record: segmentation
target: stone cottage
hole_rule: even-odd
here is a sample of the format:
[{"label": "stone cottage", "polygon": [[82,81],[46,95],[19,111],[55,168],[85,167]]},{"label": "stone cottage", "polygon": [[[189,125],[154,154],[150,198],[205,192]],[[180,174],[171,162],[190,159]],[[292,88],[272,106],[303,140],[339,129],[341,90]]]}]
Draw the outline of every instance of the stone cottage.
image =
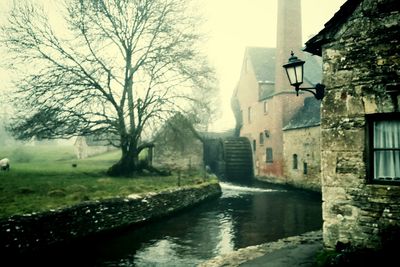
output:
[{"label": "stone cottage", "polygon": [[99,139],[94,136],[78,136],[75,141],[74,143],[74,147],[75,153],[78,159],[83,159],[96,155],[110,151],[115,149],[117,148],[111,145],[110,145],[109,141]]},{"label": "stone cottage", "polygon": [[[292,50],[300,57],[306,60],[305,84],[310,86],[320,81],[322,70],[319,59],[301,51],[301,9],[300,0],[278,0],[277,48],[248,47],[245,52],[239,81],[234,91],[231,102],[236,121],[236,135],[248,138],[252,145],[253,155],[254,174],[258,178],[272,182],[283,183],[287,182],[284,172],[284,164],[283,129],[304,104],[304,99],[310,94],[301,92],[297,98],[295,92],[289,83],[285,72],[282,66],[288,59]],[[315,102],[320,102],[314,99]]]},{"label": "stone cottage", "polygon": [[313,97],[307,97],[304,101],[304,106],[297,112],[283,129],[284,168],[284,172],[286,183],[298,187],[320,192],[321,191],[320,172],[320,101],[318,101]]},{"label": "stone cottage", "polygon": [[341,242],[355,247],[380,248],[394,240],[394,244],[398,249],[400,238],[400,115],[399,109],[400,95],[400,9],[397,0],[348,0],[317,35],[307,41],[305,51],[322,56],[323,64],[323,82],[326,86],[326,94],[321,106],[321,154],[323,209],[323,233],[324,243],[327,248],[333,248]]}]

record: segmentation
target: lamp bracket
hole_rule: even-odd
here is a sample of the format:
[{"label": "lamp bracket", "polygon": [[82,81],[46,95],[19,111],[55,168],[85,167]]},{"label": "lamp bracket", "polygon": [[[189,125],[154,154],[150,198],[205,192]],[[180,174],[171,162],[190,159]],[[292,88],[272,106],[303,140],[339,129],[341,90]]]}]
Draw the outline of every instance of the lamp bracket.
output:
[{"label": "lamp bracket", "polygon": [[[296,89],[296,94],[298,97],[298,91],[300,90],[309,92],[313,94],[317,100],[322,100],[325,94],[325,88],[326,86],[322,84],[318,83],[313,87],[309,87],[301,88],[298,86],[296,86],[295,91]],[[314,88],[315,92],[311,90],[313,90]]]}]

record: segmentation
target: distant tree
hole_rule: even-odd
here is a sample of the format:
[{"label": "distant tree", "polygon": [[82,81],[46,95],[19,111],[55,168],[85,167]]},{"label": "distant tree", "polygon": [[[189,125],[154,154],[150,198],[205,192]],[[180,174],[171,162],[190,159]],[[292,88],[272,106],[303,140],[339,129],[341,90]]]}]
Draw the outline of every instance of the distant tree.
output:
[{"label": "distant tree", "polygon": [[9,128],[18,139],[28,139],[34,136],[38,138],[69,138],[75,136],[95,135],[120,148],[122,152],[121,159],[107,171],[112,175],[130,175],[139,169],[138,155],[145,148],[151,146],[150,138],[161,124],[176,113],[186,114],[188,119],[193,123],[207,122],[213,112],[211,98],[216,96],[216,85],[215,76],[199,46],[202,40],[198,30],[199,17],[193,14],[194,9],[189,0],[67,0],[62,7],[64,17],[63,24],[59,23],[46,13],[44,7],[25,1],[16,1],[8,19],[7,25],[1,28],[2,40],[9,52],[9,66],[19,71],[13,102],[17,110]]}]

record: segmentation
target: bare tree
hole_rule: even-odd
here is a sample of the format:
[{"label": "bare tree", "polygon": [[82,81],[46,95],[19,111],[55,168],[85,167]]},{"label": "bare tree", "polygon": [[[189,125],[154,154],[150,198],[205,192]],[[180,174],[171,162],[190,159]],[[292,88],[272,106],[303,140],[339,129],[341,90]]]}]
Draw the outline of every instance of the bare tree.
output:
[{"label": "bare tree", "polygon": [[120,147],[122,154],[120,161],[108,170],[110,175],[129,175],[139,169],[138,156],[141,150],[152,145],[149,138],[161,123],[178,112],[190,114],[193,107],[204,106],[203,110],[212,110],[206,106],[210,103],[196,99],[195,95],[207,95],[216,90],[214,72],[208,65],[206,59],[200,52],[201,35],[197,33],[198,18],[191,13],[189,0],[67,0],[62,7],[64,11],[64,24],[54,28],[54,23],[42,7],[26,2],[15,4],[6,26],[2,27],[2,39],[8,50],[10,67],[16,68],[20,71],[14,101],[17,111],[10,127],[11,131],[20,139],[26,139],[35,136],[39,138],[68,138],[80,135],[93,135],[107,140],[114,145]]}]

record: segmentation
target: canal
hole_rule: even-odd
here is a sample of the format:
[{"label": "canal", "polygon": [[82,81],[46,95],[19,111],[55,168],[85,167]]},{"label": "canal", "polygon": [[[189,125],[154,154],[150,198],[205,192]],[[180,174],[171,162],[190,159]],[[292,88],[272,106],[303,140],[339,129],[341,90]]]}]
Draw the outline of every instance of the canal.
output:
[{"label": "canal", "polygon": [[94,239],[81,240],[78,244],[73,244],[48,251],[29,260],[31,264],[59,266],[181,266],[195,266],[201,262],[221,254],[249,246],[277,240],[281,238],[300,234],[322,228],[321,196],[317,194],[258,182],[252,184],[243,185],[221,182],[223,193],[220,198],[206,202],[192,209],[147,225],[130,229]]}]

